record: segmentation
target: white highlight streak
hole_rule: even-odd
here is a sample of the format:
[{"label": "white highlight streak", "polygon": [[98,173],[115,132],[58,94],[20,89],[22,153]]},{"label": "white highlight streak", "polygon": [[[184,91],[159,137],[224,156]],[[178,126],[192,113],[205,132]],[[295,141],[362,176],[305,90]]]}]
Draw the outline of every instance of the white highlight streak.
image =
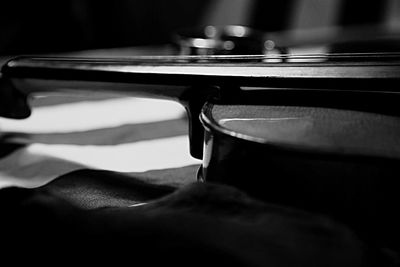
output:
[{"label": "white highlight streak", "polygon": [[175,168],[198,163],[198,161],[193,159],[189,154],[189,149],[188,136],[182,136],[144,141],[126,144],[107,146],[90,146],[68,145],[57,145],[35,144],[31,145],[28,149],[30,153],[53,157],[84,165],[91,168],[124,172],[141,172],[154,169]]},{"label": "white highlight streak", "polygon": [[83,102],[64,104],[53,106],[38,107],[34,109],[32,116],[24,120],[16,120],[0,118],[0,130],[3,132],[44,133],[53,133],[83,131],[104,128],[116,127],[126,124],[148,123],[153,122],[180,118],[184,113],[184,109],[180,104],[171,101],[139,98],[120,98],[91,102]]},{"label": "white highlight streak", "polygon": [[54,145],[42,144],[32,144],[25,148],[21,149],[0,161],[0,188],[15,185],[25,187],[37,187],[46,183],[61,175],[77,169],[89,168],[122,172],[142,172],[150,170],[169,168],[176,168],[200,163],[200,161],[192,158],[189,154],[189,144],[188,135],[182,136],[144,141],[121,145],[105,146]]}]

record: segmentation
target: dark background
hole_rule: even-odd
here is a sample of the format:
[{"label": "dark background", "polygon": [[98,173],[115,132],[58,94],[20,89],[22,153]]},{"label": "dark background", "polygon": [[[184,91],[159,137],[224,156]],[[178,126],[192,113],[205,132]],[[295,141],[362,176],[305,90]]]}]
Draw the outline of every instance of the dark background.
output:
[{"label": "dark background", "polygon": [[[0,54],[35,53],[79,50],[83,49],[162,44],[170,42],[172,33],[182,28],[201,26],[208,23],[207,17],[216,3],[222,1],[212,0],[148,0],[144,1],[136,0],[102,1],[80,0],[59,0],[55,1],[47,0],[35,1],[19,0],[7,1],[3,0],[1,5],[0,12]],[[277,31],[290,28],[290,18],[297,12],[296,5],[300,0],[273,1],[263,0],[243,0],[252,3],[252,9],[247,11],[250,18],[244,23],[264,31]],[[337,2],[341,11],[335,23],[345,25],[378,23],[382,20],[389,1],[331,0]],[[233,6],[228,3],[217,15],[223,23],[225,17],[229,17]],[[310,15],[315,14],[319,10],[310,10]],[[232,3],[241,1],[230,1]]]},{"label": "dark background", "polygon": [[4,53],[37,52],[46,52],[85,49],[90,48],[110,47],[155,44],[168,42],[169,35],[174,29],[184,26],[192,26],[200,16],[205,5],[209,1],[201,0],[195,0],[187,1],[183,0],[165,1],[154,0],[138,1],[121,0],[117,1],[64,0],[51,1],[51,0],[34,1],[15,0],[5,1],[0,10],[0,30],[1,34],[0,51]]}]

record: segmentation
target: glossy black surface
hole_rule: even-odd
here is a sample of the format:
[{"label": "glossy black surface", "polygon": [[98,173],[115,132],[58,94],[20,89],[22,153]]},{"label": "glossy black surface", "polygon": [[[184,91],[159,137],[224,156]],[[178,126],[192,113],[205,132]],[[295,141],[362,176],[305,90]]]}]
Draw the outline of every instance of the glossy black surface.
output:
[{"label": "glossy black surface", "polygon": [[[351,147],[357,137],[348,135],[350,140],[343,140],[344,129],[339,128],[336,133],[325,129],[324,141],[329,147],[317,146],[317,142],[308,142],[299,134],[298,141],[293,144],[295,139],[292,135],[288,141],[280,135],[274,139],[274,130],[281,131],[282,126],[271,124],[263,130],[269,132],[270,138],[246,134],[247,128],[237,132],[228,128],[220,121],[227,113],[216,119],[221,114],[215,114],[224,106],[214,106],[210,104],[205,106],[201,117],[205,128],[204,155],[201,179],[205,181],[232,185],[243,190],[252,196],[271,203],[293,206],[310,211],[326,214],[349,225],[365,239],[369,239],[387,246],[399,246],[400,231],[397,226],[400,222],[395,213],[399,201],[398,188],[400,184],[400,160],[398,153],[384,154],[385,147],[393,145],[392,149],[398,149],[395,133],[385,132],[389,129],[386,122],[392,120],[394,129],[400,130],[397,116],[379,120],[380,115],[369,113],[327,109],[301,108],[309,111],[307,116],[310,120],[321,118],[321,111],[332,119],[326,122],[335,125],[334,117],[338,118],[335,111],[350,118],[362,116],[365,121],[358,121],[360,127],[347,130],[347,134],[359,135],[359,144],[364,143],[360,150]],[[231,109],[231,118],[243,119],[243,113],[252,113],[239,105],[227,107]],[[388,135],[393,135],[391,140],[382,140],[381,144],[374,144],[377,150],[368,150],[368,143],[375,139],[383,138]],[[366,129],[376,133],[382,131],[382,135],[366,137],[361,134]],[[261,117],[273,119],[273,114],[253,114],[254,118]],[[344,143],[346,150],[329,142],[335,141]],[[372,123],[375,118],[381,122],[377,124]],[[296,108],[284,108],[296,112]],[[386,126],[386,129],[380,129],[381,126]],[[235,115],[232,110],[237,110]],[[285,124],[283,128],[289,128]]]},{"label": "glossy black surface", "polygon": [[362,54],[292,55],[204,56],[167,56],[133,57],[125,59],[55,58],[20,57],[9,61],[2,69],[2,88],[2,94],[12,96],[9,103],[18,102],[24,103],[24,112],[14,112],[11,107],[1,109],[2,116],[21,118],[29,115],[25,97],[29,94],[58,91],[94,93],[110,92],[128,95],[169,99],[181,102],[188,110],[190,121],[191,154],[197,158],[201,158],[202,129],[198,118],[202,105],[211,99],[226,103],[248,103],[265,105],[276,104],[288,105],[323,106],[378,110],[387,113],[398,113],[398,98],[400,75],[400,55],[395,53]]}]

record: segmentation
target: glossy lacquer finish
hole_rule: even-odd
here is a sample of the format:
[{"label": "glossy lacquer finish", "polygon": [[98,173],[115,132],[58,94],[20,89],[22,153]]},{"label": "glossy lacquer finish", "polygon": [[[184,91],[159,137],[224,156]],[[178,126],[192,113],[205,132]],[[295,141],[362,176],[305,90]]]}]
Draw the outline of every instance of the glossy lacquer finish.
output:
[{"label": "glossy lacquer finish", "polygon": [[253,196],[271,203],[283,204],[329,215],[352,226],[363,238],[370,238],[389,245],[398,246],[400,237],[399,220],[395,213],[400,202],[398,191],[400,184],[400,117],[363,112],[323,108],[275,106],[223,105],[209,104],[204,107],[201,119],[206,128],[203,165],[199,178],[211,182],[229,184],[242,189]]},{"label": "glossy lacquer finish", "polygon": [[[0,115],[15,118],[27,117],[30,113],[26,99],[27,95],[38,93],[44,94],[59,91],[77,94],[87,94],[109,92],[127,95],[168,99],[178,101],[183,104],[188,111],[191,149],[192,156],[202,159],[202,146],[203,130],[198,119],[202,105],[210,100],[228,103],[249,103],[267,105],[271,104],[332,106],[349,107],[359,109],[377,109],[382,112],[397,113],[399,108],[397,104],[400,75],[400,55],[391,53],[378,54],[339,54],[317,55],[283,55],[271,56],[265,55],[235,56],[167,56],[135,57],[124,59],[53,58],[21,57],[9,61],[2,69],[1,87],[2,95],[9,98],[0,110]],[[20,112],[14,111],[18,105]]]}]

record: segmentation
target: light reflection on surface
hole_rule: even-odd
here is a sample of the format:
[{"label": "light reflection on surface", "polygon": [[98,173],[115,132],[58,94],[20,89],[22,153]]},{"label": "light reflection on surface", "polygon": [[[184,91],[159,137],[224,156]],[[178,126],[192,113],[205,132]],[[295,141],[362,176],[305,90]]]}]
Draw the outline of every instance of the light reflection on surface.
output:
[{"label": "light reflection on surface", "polygon": [[139,98],[118,98],[92,102],[81,102],[40,107],[35,108],[31,117],[24,120],[16,120],[0,118],[0,128],[1,132],[46,133],[55,133],[90,130],[100,128],[106,128],[119,126],[124,124],[145,123],[181,118],[184,113],[184,109],[180,104],[170,101]]},{"label": "light reflection on surface", "polygon": [[[9,186],[36,187],[45,184],[59,176],[75,170],[88,168],[124,172],[140,172],[159,169],[181,167],[199,163],[199,161],[192,158],[189,153],[189,141],[188,136],[183,134],[174,137],[152,139],[144,141],[123,143],[114,140],[117,145],[107,145],[47,144],[31,143],[7,156],[0,159],[0,189]],[[5,134],[9,132],[32,133],[45,133],[49,135],[53,133],[70,133],[76,131],[83,131],[114,127],[127,124],[134,124],[140,127],[141,123],[158,122],[177,119],[183,119],[184,109],[178,103],[160,100],[128,98],[120,98],[97,101],[81,102],[39,107],[35,108],[33,116],[26,120],[15,121],[15,120],[0,119],[0,133]],[[119,134],[112,134],[109,138],[117,138]],[[115,130],[125,129],[121,127]]]}]

